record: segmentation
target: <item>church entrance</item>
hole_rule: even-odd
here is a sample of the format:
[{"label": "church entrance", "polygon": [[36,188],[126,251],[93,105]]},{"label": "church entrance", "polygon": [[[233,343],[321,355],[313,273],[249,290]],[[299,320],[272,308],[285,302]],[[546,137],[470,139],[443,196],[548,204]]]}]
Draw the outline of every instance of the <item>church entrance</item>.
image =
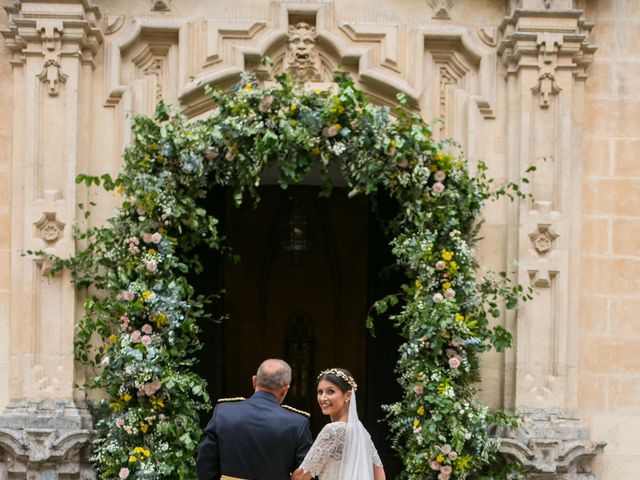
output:
[{"label": "church entrance", "polygon": [[371,210],[368,199],[363,196],[348,198],[346,189],[336,188],[329,197],[321,197],[319,186],[296,186],[283,190],[277,186],[265,186],[260,189],[261,200],[256,208],[249,202],[237,209],[234,205],[230,189],[221,189],[207,199],[221,221],[221,231],[230,250],[222,255],[203,252],[205,270],[196,283],[201,293],[224,292],[210,307],[213,318],[222,317],[222,322],[202,324],[203,349],[198,370],[207,379],[212,400],[222,397],[251,396],[251,377],[262,360],[270,357],[285,358],[293,368],[293,382],[285,403],[310,413],[314,437],[328,420],[320,414],[315,397],[315,378],[321,370],[335,366],[349,368],[359,384],[358,399],[360,415],[390,467],[394,462],[388,449],[384,424],[377,422],[385,416],[380,405],[398,400],[400,391],[393,373],[400,339],[389,321],[377,321],[375,338],[366,330],[365,321],[369,307],[376,299],[398,288],[398,274],[388,266],[393,264],[388,243],[380,227],[381,221]]}]

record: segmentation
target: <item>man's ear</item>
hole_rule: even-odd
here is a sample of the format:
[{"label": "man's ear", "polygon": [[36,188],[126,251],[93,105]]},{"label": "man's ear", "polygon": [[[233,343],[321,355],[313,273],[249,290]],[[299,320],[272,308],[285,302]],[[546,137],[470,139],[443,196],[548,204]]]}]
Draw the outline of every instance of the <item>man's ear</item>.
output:
[{"label": "man's ear", "polygon": [[253,376],[252,377],[252,383],[254,391],[256,390],[257,386],[257,376],[255,375]]}]

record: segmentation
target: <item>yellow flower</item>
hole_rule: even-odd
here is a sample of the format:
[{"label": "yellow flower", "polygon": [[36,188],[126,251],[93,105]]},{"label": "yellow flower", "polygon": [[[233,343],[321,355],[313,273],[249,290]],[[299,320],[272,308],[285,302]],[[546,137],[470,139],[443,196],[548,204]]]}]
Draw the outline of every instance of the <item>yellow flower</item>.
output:
[{"label": "yellow flower", "polygon": [[148,431],[149,425],[143,422],[140,422],[140,431],[141,429],[142,433],[146,433]]},{"label": "yellow flower", "polygon": [[109,403],[109,407],[112,411],[117,412],[121,410],[122,410],[122,405],[120,402],[116,401]]},{"label": "yellow flower", "polygon": [[166,314],[164,313],[158,313],[160,314],[156,314],[151,317],[151,321],[158,327],[162,327],[168,323]]},{"label": "yellow flower", "polygon": [[154,144],[150,144],[149,147],[150,150],[158,150],[159,148],[159,146],[157,144],[153,143]]},{"label": "yellow flower", "polygon": [[392,139],[390,142],[390,146],[393,148],[395,148],[397,145],[397,143],[395,139]]},{"label": "yellow flower", "polygon": [[436,457],[436,461],[439,463],[442,463],[444,461],[444,457],[443,455],[439,455]]},{"label": "yellow flower", "polygon": [[129,393],[125,393],[121,395],[121,399],[126,402],[129,402],[132,398],[130,394]]},{"label": "yellow flower", "polygon": [[290,106],[290,110],[291,112],[295,112],[297,108],[297,104],[296,103],[292,103]]},{"label": "yellow flower", "polygon": [[124,194],[125,190],[123,186],[121,184],[116,190],[117,193],[121,195]]},{"label": "yellow flower", "polygon": [[438,152],[434,155],[434,159],[437,161],[441,161],[443,158],[442,154],[439,152]]},{"label": "yellow flower", "polygon": [[443,282],[442,288],[446,290],[450,288],[452,287],[450,286],[452,286],[450,282],[445,282],[444,284]]},{"label": "yellow flower", "polygon": [[334,126],[334,128],[338,131],[340,131],[343,127],[338,123],[337,122]]},{"label": "yellow flower", "polygon": [[454,253],[443,248],[442,253],[442,258],[446,261],[450,261],[453,257]]},{"label": "yellow flower", "polygon": [[425,410],[424,406],[420,406],[419,408],[418,406],[417,413],[422,416],[423,414],[424,416]]},{"label": "yellow flower", "polygon": [[160,398],[153,396],[155,397],[151,397],[150,402],[154,408],[159,409],[157,408],[162,408],[165,406],[162,398]]},{"label": "yellow flower", "polygon": [[144,300],[148,300],[154,297],[154,293],[150,291],[147,290],[142,293],[142,296]]},{"label": "yellow flower", "polygon": [[133,463],[137,462],[137,457],[136,457],[133,455],[132,454],[129,458],[129,463]]},{"label": "yellow flower", "polygon": [[416,279],[415,282],[415,288],[418,289],[422,287],[422,284],[420,280]]},{"label": "yellow flower", "polygon": [[451,269],[457,269],[457,263],[455,261],[451,261],[449,265]]},{"label": "yellow flower", "polygon": [[112,343],[116,343],[117,339],[116,335],[115,334],[111,334],[109,337],[109,339]]},{"label": "yellow flower", "polygon": [[296,127],[298,123],[298,121],[294,119],[294,120],[291,121],[291,125],[292,127]]},{"label": "yellow flower", "polygon": [[418,428],[420,424],[420,420],[419,419],[415,419],[413,423],[413,427],[414,429]]},{"label": "yellow flower", "polygon": [[322,93],[323,90],[319,88],[315,88],[314,90],[316,94],[318,94]]},{"label": "yellow flower", "polygon": [[464,316],[459,313],[456,313],[454,318],[455,318],[456,321],[460,322],[464,320]]},{"label": "yellow flower", "polygon": [[147,251],[149,255],[156,255],[157,253],[155,249],[148,249],[148,251]]},{"label": "yellow flower", "polygon": [[253,87],[254,86],[250,83],[249,83],[244,87],[246,91],[251,91]]}]

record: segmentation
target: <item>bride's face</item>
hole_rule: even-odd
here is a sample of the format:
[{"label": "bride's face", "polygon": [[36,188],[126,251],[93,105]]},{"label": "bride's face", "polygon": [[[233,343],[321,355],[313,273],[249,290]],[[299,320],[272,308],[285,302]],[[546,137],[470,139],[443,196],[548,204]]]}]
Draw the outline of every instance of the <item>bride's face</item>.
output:
[{"label": "bride's face", "polygon": [[338,386],[331,382],[326,380],[322,380],[318,383],[317,392],[317,401],[324,415],[329,415],[334,420],[339,419],[347,414],[348,410],[348,401],[351,396],[351,391],[345,392],[341,390]]}]

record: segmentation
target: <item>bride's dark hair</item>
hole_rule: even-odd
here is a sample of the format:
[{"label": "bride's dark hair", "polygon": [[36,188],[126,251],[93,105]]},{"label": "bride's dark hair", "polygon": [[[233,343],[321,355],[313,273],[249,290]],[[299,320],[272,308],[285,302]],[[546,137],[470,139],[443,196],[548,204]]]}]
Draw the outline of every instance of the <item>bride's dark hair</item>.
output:
[{"label": "bride's dark hair", "polygon": [[357,389],[357,385],[351,373],[347,369],[341,368],[330,368],[332,369],[325,370],[320,373],[317,379],[317,384],[323,380],[329,381],[339,387],[344,392]]}]

